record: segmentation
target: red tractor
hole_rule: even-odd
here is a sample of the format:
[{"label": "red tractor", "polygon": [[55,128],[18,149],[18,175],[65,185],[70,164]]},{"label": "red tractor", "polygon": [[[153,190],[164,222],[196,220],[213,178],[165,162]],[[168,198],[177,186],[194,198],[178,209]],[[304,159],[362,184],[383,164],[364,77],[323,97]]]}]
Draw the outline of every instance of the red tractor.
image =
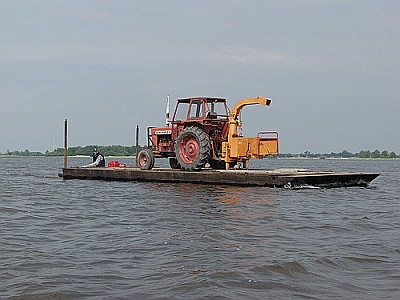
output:
[{"label": "red tractor", "polygon": [[255,104],[270,105],[271,100],[263,97],[244,99],[238,102],[230,112],[224,98],[196,97],[178,99],[172,120],[169,120],[169,99],[167,99],[167,127],[151,127],[147,128],[148,147],[140,151],[138,158],[139,167],[144,170],[149,170],[153,168],[156,157],[168,157],[171,168],[190,171],[203,169],[206,165],[214,169],[228,169],[233,168],[241,162],[244,168],[248,168],[248,162],[250,158],[262,158],[267,155],[278,155],[278,132],[261,132],[254,138],[241,137],[237,129],[242,127],[242,123],[239,118],[241,109],[245,106]]}]

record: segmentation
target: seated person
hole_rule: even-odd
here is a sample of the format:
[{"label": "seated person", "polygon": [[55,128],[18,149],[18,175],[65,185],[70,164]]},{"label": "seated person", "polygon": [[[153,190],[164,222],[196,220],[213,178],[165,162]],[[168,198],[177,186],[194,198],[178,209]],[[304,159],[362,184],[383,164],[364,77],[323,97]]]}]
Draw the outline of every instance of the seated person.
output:
[{"label": "seated person", "polygon": [[105,160],[104,155],[99,152],[97,148],[94,148],[93,153],[93,162],[89,164],[82,166],[82,168],[95,167],[105,167]]}]

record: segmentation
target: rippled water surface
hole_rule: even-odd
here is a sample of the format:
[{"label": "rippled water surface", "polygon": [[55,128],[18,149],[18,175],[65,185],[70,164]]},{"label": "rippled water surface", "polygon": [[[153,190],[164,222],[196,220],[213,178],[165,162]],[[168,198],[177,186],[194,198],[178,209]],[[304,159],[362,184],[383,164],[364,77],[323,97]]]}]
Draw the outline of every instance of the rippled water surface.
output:
[{"label": "rippled water surface", "polygon": [[[62,158],[0,158],[0,220],[1,274],[0,291],[1,299],[341,299],[400,299],[400,161],[316,160],[266,160],[251,162],[254,168],[306,168],[314,170],[377,172],[382,174],[367,188],[312,189],[294,190],[253,187],[218,186],[184,184],[64,180],[57,176],[63,164]],[[87,163],[91,158],[69,158],[68,164],[72,166]],[[132,166],[133,161],[125,158],[118,161]]]}]

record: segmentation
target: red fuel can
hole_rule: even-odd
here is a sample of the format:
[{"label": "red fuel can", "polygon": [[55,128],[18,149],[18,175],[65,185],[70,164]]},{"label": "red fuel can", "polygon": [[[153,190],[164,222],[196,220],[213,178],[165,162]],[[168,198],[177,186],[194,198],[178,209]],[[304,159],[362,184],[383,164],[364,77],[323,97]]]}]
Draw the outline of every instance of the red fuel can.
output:
[{"label": "red fuel can", "polygon": [[119,167],[120,165],[118,161],[109,161],[108,163],[108,167]]}]

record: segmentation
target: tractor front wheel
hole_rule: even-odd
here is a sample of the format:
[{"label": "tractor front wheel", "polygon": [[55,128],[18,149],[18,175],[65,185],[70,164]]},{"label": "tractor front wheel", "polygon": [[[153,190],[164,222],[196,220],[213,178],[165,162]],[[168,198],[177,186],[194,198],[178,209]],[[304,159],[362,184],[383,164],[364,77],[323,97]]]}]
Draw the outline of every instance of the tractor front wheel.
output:
[{"label": "tractor front wheel", "polygon": [[146,148],[140,151],[138,155],[138,160],[139,168],[143,170],[150,170],[154,167],[155,159],[153,152],[150,149]]},{"label": "tractor front wheel", "polygon": [[209,135],[200,128],[195,126],[191,126],[186,128],[181,132],[176,141],[175,148],[175,152],[177,161],[181,168],[188,171],[199,170],[204,167],[208,160],[210,156],[211,152],[211,141]]}]

